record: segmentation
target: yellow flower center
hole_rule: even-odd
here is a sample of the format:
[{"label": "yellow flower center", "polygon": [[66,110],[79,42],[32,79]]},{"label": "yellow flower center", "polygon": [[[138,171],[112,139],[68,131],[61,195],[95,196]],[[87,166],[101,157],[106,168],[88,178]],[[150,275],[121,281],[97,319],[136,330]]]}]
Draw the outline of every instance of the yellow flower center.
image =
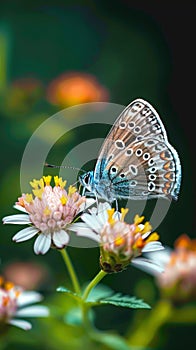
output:
[{"label": "yellow flower center", "polygon": [[145,222],[143,229],[141,230],[142,234],[147,233],[145,232],[150,232],[152,229],[152,227],[149,222]]},{"label": "yellow flower center", "polygon": [[144,216],[139,217],[141,216],[137,215],[135,215],[134,222],[135,225],[140,225],[138,224],[142,223],[143,219],[144,221]]},{"label": "yellow flower center", "polygon": [[152,234],[145,240],[146,244],[153,241],[158,241],[160,237],[159,236],[157,232],[152,232],[154,233],[150,233]]},{"label": "yellow flower center", "polygon": [[14,286],[15,285],[11,282],[5,282],[4,284],[4,288],[7,290],[11,290]]},{"label": "yellow flower center", "polygon": [[51,210],[47,207],[46,207],[43,212],[45,216],[46,215],[47,216],[51,214]]},{"label": "yellow flower center", "polygon": [[63,195],[60,200],[61,200],[62,205],[65,205],[66,204],[68,199]]},{"label": "yellow flower center", "polygon": [[117,247],[123,245],[125,242],[125,238],[124,238],[121,236],[120,236],[116,238],[114,242],[115,243],[115,247],[116,245]]},{"label": "yellow flower center", "polygon": [[26,202],[28,203],[32,203],[33,202],[33,198],[32,194],[26,194],[25,197]]},{"label": "yellow flower center", "polygon": [[33,181],[30,181],[30,184],[33,189],[38,189],[39,187],[43,189],[44,187],[44,181],[42,177],[40,180],[33,179]]},{"label": "yellow flower center", "polygon": [[115,210],[113,207],[112,209],[108,209],[107,211],[108,215],[108,222],[111,226],[112,225],[116,222],[115,221],[113,217],[113,215]]},{"label": "yellow flower center", "polygon": [[46,186],[49,186],[52,178],[53,177],[49,175],[47,176],[43,176],[44,181]]},{"label": "yellow flower center", "polygon": [[129,210],[128,208],[124,209],[125,208],[121,208],[121,221],[124,221],[124,219]]},{"label": "yellow flower center", "polygon": [[40,180],[38,180],[34,179],[34,180],[30,182],[30,184],[33,189],[32,191],[34,195],[40,199],[42,198],[42,194],[44,190],[44,181],[42,177]]},{"label": "yellow flower center", "polygon": [[76,187],[75,187],[71,185],[70,184],[68,191],[68,195],[70,196],[76,192],[77,191]]},{"label": "yellow flower center", "polygon": [[42,196],[44,189],[42,188],[40,189],[36,189],[32,191],[36,198],[37,196],[40,200],[42,197]]},{"label": "yellow flower center", "polygon": [[60,179],[58,176],[54,176],[54,177],[55,186],[59,187],[58,186],[62,188],[63,189],[66,185],[67,181],[65,181],[67,180],[63,181],[61,176]]}]

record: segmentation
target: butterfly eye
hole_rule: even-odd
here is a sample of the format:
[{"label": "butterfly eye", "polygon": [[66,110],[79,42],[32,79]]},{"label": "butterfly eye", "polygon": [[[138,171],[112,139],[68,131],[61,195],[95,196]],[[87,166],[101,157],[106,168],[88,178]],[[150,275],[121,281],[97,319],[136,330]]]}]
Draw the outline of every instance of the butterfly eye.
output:
[{"label": "butterfly eye", "polygon": [[88,173],[84,178],[84,182],[87,186],[89,184],[90,176]]}]

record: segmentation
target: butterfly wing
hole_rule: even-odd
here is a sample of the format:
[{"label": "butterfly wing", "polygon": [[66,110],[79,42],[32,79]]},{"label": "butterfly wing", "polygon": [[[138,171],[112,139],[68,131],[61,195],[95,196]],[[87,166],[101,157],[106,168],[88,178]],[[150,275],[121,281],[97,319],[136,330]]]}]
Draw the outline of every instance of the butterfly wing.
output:
[{"label": "butterfly wing", "polygon": [[179,192],[181,179],[181,168],[179,158],[177,152],[170,144],[168,140],[165,128],[158,114],[152,106],[147,102],[141,99],[137,99],[129,105],[124,110],[117,119],[110,131],[103,144],[95,167],[94,176],[95,183],[97,183],[97,193],[102,192],[103,183],[108,182],[114,198],[122,198],[143,199],[146,197],[152,198],[163,197],[171,197],[176,199]]}]

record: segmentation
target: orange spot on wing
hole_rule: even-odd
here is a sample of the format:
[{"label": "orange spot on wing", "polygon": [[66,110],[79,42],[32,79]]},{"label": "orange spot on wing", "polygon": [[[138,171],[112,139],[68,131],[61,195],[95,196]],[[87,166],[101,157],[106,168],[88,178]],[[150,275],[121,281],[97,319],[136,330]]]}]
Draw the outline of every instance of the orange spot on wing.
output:
[{"label": "orange spot on wing", "polygon": [[166,170],[169,170],[170,166],[170,162],[168,161],[164,166],[165,171]]}]

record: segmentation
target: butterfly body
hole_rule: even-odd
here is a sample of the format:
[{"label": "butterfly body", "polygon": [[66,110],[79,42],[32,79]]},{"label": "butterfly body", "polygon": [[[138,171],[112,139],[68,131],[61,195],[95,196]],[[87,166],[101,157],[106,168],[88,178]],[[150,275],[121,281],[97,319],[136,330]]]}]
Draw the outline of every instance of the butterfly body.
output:
[{"label": "butterfly body", "polygon": [[177,152],[171,145],[168,140],[165,128],[158,114],[155,110],[148,102],[141,99],[137,99],[126,107],[117,119],[106,138],[100,151],[94,171],[87,172],[79,178],[82,185],[97,197],[105,199],[107,201],[112,202],[117,199],[122,198],[137,200],[163,197],[177,199],[180,188],[181,178],[181,167],[179,158]]}]

